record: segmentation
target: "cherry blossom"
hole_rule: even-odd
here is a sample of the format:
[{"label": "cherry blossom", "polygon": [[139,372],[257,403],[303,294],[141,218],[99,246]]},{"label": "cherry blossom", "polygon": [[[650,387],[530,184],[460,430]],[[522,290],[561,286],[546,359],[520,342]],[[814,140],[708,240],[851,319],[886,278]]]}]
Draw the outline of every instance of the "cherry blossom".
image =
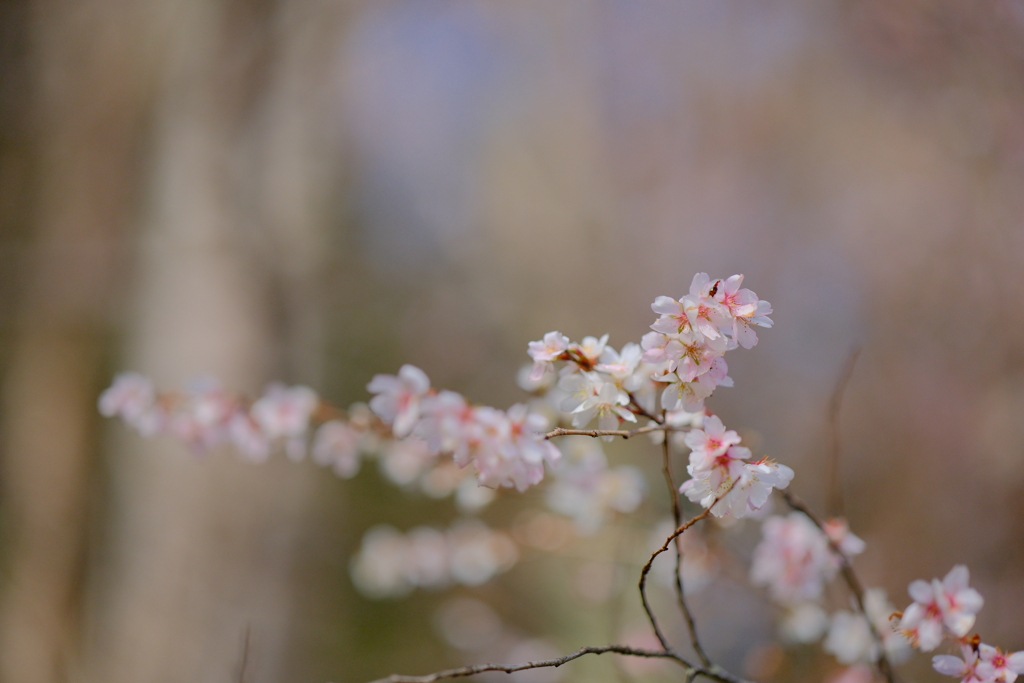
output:
[{"label": "cherry blossom", "polygon": [[291,459],[299,459],[305,455],[305,439],[312,415],[319,403],[319,399],[315,392],[305,386],[286,387],[279,384],[271,384],[266,390],[263,396],[253,404],[250,413],[268,439],[286,438],[286,451]]},{"label": "cherry blossom", "polygon": [[985,680],[995,683],[1013,683],[1019,674],[1024,674],[1024,651],[1011,653],[1004,653],[998,648],[982,643],[978,649],[981,662],[977,667],[977,674]]},{"label": "cherry blossom", "polygon": [[[864,592],[864,605],[865,613],[841,611],[833,615],[828,635],[823,646],[825,650],[835,655],[839,663],[850,664],[858,662],[868,663],[877,661],[882,651],[890,661],[896,663],[904,661],[910,654],[909,645],[906,639],[894,630],[889,618],[894,612],[893,606],[888,601],[883,589],[873,588]],[[881,639],[882,648],[879,647],[875,634]]]},{"label": "cherry blossom", "polygon": [[119,416],[145,436],[151,436],[159,430],[160,421],[156,403],[156,391],[152,381],[139,373],[127,372],[118,374],[110,387],[100,395],[98,405],[100,413],[106,417]]},{"label": "cherry blossom", "polygon": [[717,291],[719,281],[712,282],[706,273],[697,273],[692,280],[688,295],[684,296],[681,303],[692,327],[702,339],[711,341],[721,338],[719,327],[727,327],[733,315],[728,308],[723,307],[711,294],[712,289]]},{"label": "cherry blossom", "polygon": [[692,430],[686,437],[686,443],[692,450],[687,471],[692,477],[679,488],[691,501],[698,502],[705,508],[713,506],[712,513],[718,517],[729,515],[737,518],[747,516],[761,509],[773,489],[787,487],[794,475],[791,468],[764,459],[751,463],[745,462],[751,458],[750,450],[739,445],[740,439],[736,432],[726,429],[719,418],[709,415],[704,421],[704,428]]},{"label": "cherry blossom", "polygon": [[403,533],[388,525],[377,525],[364,534],[360,549],[352,559],[350,566],[351,575],[356,588],[368,598],[400,598],[416,588],[436,589],[455,583],[471,586],[480,585],[515,565],[519,554],[516,545],[506,534],[491,529],[478,520],[459,519],[446,530],[422,526]]},{"label": "cherry blossom", "polygon": [[726,279],[717,281],[716,284],[714,297],[717,302],[726,308],[733,317],[745,317],[753,315],[756,311],[758,300],[757,295],[750,290],[741,288],[744,275],[737,274]]},{"label": "cherry blossom", "polygon": [[582,360],[586,369],[593,367],[600,362],[600,360],[605,351],[609,335],[606,334],[599,338],[591,336],[586,336],[579,344],[571,343],[568,350]]},{"label": "cherry blossom", "polygon": [[600,363],[594,368],[600,372],[609,375],[616,385],[627,391],[633,391],[639,388],[644,378],[635,374],[641,362],[643,351],[638,344],[630,342],[623,346],[621,353],[617,352],[612,348],[606,347],[600,358]]},{"label": "cherry blossom", "polygon": [[827,539],[815,525],[802,513],[792,512],[787,517],[775,516],[766,519],[762,526],[763,539],[754,552],[750,575],[752,583],[768,587],[769,593],[773,599],[784,604],[795,604],[805,601],[815,601],[821,598],[825,582],[835,576],[838,566],[829,548]]},{"label": "cherry blossom", "polygon": [[529,342],[528,347],[528,353],[535,363],[528,379],[535,382],[540,380],[549,369],[553,368],[553,362],[558,359],[569,349],[569,338],[556,331],[546,333],[542,340]]},{"label": "cherry blossom", "polygon": [[938,672],[945,675],[961,678],[962,683],[988,683],[992,680],[984,676],[978,670],[981,661],[978,653],[971,645],[961,645],[962,658],[951,655],[937,655],[933,657],[933,668]]},{"label": "cherry blossom", "polygon": [[401,367],[397,376],[377,374],[367,386],[367,391],[375,395],[369,404],[371,409],[386,423],[390,425],[395,436],[401,438],[410,435],[419,417],[419,408],[421,399],[426,396],[430,388],[430,381],[426,374],[415,366],[407,364]]},{"label": "cherry blossom", "polygon": [[315,435],[312,450],[312,455],[314,462],[326,466],[331,466],[335,473],[339,476],[346,479],[353,477],[359,471],[359,447],[361,439],[361,434],[345,422],[338,420],[331,420],[320,426]]},{"label": "cherry blossom", "polygon": [[842,518],[833,518],[826,520],[823,524],[823,531],[843,555],[850,558],[863,552],[866,547],[864,541],[850,532],[848,524],[846,520]]},{"label": "cherry blossom", "polygon": [[726,430],[720,418],[712,415],[703,420],[703,429],[692,429],[685,437],[685,443],[691,449],[690,462],[695,470],[706,470],[713,466],[715,458],[726,453],[730,447],[740,444],[741,440],[736,431]]},{"label": "cherry blossom", "polygon": [[608,382],[601,384],[596,394],[590,395],[578,406],[573,411],[573,426],[585,427],[596,415],[600,430],[613,430],[618,428],[621,420],[636,422],[636,416],[624,407],[629,404],[629,399],[627,394],[612,383]]},{"label": "cherry blossom", "polygon": [[929,583],[922,580],[911,582],[908,591],[915,602],[905,609],[899,627],[915,647],[927,652],[934,649],[941,643],[945,629],[956,638],[965,637],[972,627],[977,613],[983,605],[983,599],[977,591],[969,587],[969,571],[965,565],[955,565],[941,582],[935,578]]}]

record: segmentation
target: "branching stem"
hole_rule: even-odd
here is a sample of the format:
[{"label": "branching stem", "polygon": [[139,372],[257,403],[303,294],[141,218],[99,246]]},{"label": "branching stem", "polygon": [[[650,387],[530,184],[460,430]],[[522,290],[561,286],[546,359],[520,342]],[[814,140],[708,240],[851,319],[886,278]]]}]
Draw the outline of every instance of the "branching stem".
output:
[{"label": "branching stem", "polygon": [[[682,569],[683,555],[680,535],[674,539],[675,555],[674,586],[678,604],[686,622],[692,648],[699,658],[704,666],[709,666],[711,663],[698,638],[695,620],[690,610],[686,600],[682,577]],[[666,433],[663,443],[663,471],[669,490],[672,507],[673,517],[676,528],[682,526],[682,515],[678,489],[675,484],[671,469],[671,450],[670,441]]]},{"label": "branching stem", "polygon": [[883,639],[868,614],[865,607],[864,597],[865,591],[848,558],[841,550],[836,542],[829,538],[825,532],[824,525],[806,504],[789,491],[780,491],[785,501],[792,509],[805,515],[825,536],[831,550],[840,562],[840,572],[844,580],[854,597],[858,609],[864,617],[879,650],[879,659],[877,666],[880,672],[888,683],[896,683],[895,673],[891,664],[885,654]]}]

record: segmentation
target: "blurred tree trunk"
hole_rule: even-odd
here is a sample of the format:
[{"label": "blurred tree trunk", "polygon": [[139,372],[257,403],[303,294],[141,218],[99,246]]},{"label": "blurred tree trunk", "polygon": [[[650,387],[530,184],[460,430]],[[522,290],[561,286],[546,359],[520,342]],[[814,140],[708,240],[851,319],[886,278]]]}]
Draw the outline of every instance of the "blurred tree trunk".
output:
[{"label": "blurred tree trunk", "polygon": [[[29,110],[34,196],[20,315],[3,389],[3,502],[8,534],[5,583],[0,608],[0,680],[21,683],[64,681],[260,681],[281,679],[291,611],[290,553],[303,518],[310,471],[278,460],[261,467],[248,466],[227,453],[196,459],[177,443],[129,437],[119,425],[103,499],[96,506],[96,393],[109,379],[103,356],[111,322],[127,324],[128,367],[150,374],[163,386],[178,386],[199,374],[217,375],[228,387],[253,393],[286,366],[313,383],[320,349],[315,279],[323,254],[318,198],[323,199],[323,168],[306,166],[317,130],[306,113],[319,86],[309,68],[325,56],[307,48],[310,29],[321,39],[338,27],[314,12],[299,26],[273,26],[275,3],[92,0],[74,7],[48,2],[29,3],[31,106]],[[285,65],[274,70],[273,29],[286,33]],[[128,255],[137,257],[133,287],[124,271]],[[298,316],[281,315],[304,301]],[[90,527],[99,547],[89,550]],[[264,93],[268,72],[275,87]],[[263,105],[270,113],[254,124]]]},{"label": "blurred tree trunk", "polygon": [[[290,572],[296,530],[301,526],[310,471],[277,458],[259,467],[243,463],[230,452],[197,459],[178,442],[130,438],[114,459],[109,554],[95,585],[96,612],[90,618],[88,677],[96,682],[282,680],[293,598]],[[281,335],[272,304],[273,271],[256,263],[253,246],[260,229],[249,212],[254,174],[242,161],[239,149],[266,76],[268,7],[196,1],[176,4],[163,72],[159,78],[140,258],[140,278],[136,317],[129,334],[130,364],[166,387],[181,386],[198,375],[216,375],[228,388],[254,394],[280,369],[276,356]]]},{"label": "blurred tree trunk", "polygon": [[[118,284],[119,262],[117,247],[131,218],[137,145],[144,111],[143,36],[128,28],[139,13],[125,12],[118,2],[87,2],[73,7],[56,3],[26,3],[21,29],[27,37],[24,68],[29,100],[24,109],[25,159],[17,166],[27,224],[18,228],[30,244],[19,256],[24,274],[3,395],[3,501],[8,544],[5,549],[6,579],[0,611],[0,680],[22,683],[66,680],[75,658],[93,462],[96,388],[108,305]],[[105,32],[124,30],[128,41],[103,40]]]}]

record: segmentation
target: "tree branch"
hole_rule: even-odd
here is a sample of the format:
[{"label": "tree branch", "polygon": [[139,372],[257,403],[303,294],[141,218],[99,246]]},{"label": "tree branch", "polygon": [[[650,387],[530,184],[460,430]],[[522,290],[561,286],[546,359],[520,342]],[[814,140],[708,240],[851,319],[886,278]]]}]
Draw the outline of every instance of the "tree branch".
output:
[{"label": "tree branch", "polygon": [[[682,566],[683,556],[680,536],[674,540],[675,552],[675,565],[674,586],[678,604],[686,622],[692,647],[704,666],[709,666],[711,663],[699,640],[696,628],[696,623],[688,606],[682,581]],[[663,471],[670,495],[674,522],[677,528],[682,525],[682,515],[678,489],[675,484],[671,469],[671,460],[670,441],[667,437],[663,440]]]},{"label": "tree branch", "polygon": [[485,672],[496,671],[508,673],[537,668],[557,667],[588,654],[614,653],[629,656],[670,659],[692,671],[695,668],[672,651],[660,651],[639,649],[621,645],[608,645],[597,647],[583,647],[574,652],[559,658],[549,660],[510,665],[484,664],[450,669],[422,676],[413,676],[393,675],[370,682],[373,683],[433,683],[439,680],[470,676]]},{"label": "tree branch", "polygon": [[574,435],[589,436],[595,438],[605,436],[617,436],[627,439],[640,435],[656,432],[667,432],[688,431],[688,428],[673,427],[668,425],[655,424],[631,430],[592,430],[574,429],[556,428],[545,434],[544,438],[549,439],[560,436]]},{"label": "tree branch", "polygon": [[825,532],[824,525],[810,509],[802,501],[789,491],[783,490],[781,493],[785,501],[792,509],[805,515],[822,533],[825,537],[831,550],[840,559],[840,571],[845,582],[854,596],[856,604],[868,625],[873,638],[879,649],[879,660],[877,664],[878,669],[888,683],[896,683],[896,678],[891,662],[887,659],[882,638],[868,614],[865,607],[863,586],[853,569],[848,557],[843,553],[837,544]]}]

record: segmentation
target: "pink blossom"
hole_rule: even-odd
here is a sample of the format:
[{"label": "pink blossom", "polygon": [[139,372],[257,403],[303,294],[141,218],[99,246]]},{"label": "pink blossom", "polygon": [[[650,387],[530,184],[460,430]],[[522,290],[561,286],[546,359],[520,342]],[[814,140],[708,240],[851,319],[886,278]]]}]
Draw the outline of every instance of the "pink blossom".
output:
[{"label": "pink blossom", "polygon": [[977,666],[977,674],[986,681],[994,683],[1013,683],[1019,674],[1024,674],[1024,651],[1011,653],[1004,653],[998,648],[985,644],[980,644],[978,649],[981,662]]},{"label": "pink blossom", "polygon": [[715,458],[725,453],[731,446],[738,445],[741,440],[737,433],[732,430],[726,430],[720,418],[712,415],[705,418],[703,422],[703,429],[693,429],[685,436],[685,443],[691,449],[690,462],[695,470],[705,470],[710,468],[714,463]]},{"label": "pink blossom", "polygon": [[716,386],[713,379],[708,375],[704,375],[691,382],[682,381],[675,373],[666,373],[655,377],[656,382],[663,382],[668,384],[662,392],[660,399],[663,408],[670,411],[682,409],[687,412],[703,412],[703,401],[712,394]]},{"label": "pink blossom", "polygon": [[914,601],[904,612],[899,628],[908,638],[914,646],[924,651],[934,650],[941,642],[943,637],[943,627],[956,638],[964,637],[974,624],[975,616],[983,604],[983,599],[977,591],[969,587],[969,571],[965,565],[955,565],[941,582],[936,578],[929,583],[919,579],[911,583],[908,590]]},{"label": "pink blossom", "polygon": [[747,317],[753,315],[756,311],[758,299],[756,294],[748,289],[742,289],[741,286],[744,276],[739,273],[726,279],[717,281],[717,289],[714,297],[720,304],[726,308],[733,317]]},{"label": "pink blossom", "polygon": [[832,518],[827,520],[823,524],[823,529],[826,535],[846,557],[850,558],[863,552],[866,546],[864,541],[850,532],[848,524],[846,520],[842,518]]},{"label": "pink blossom", "polygon": [[642,378],[635,375],[641,361],[643,354],[641,347],[634,343],[626,343],[620,353],[609,347],[603,351],[599,364],[594,368],[599,372],[609,375],[619,386],[627,391],[635,391],[639,386]]},{"label": "pink blossom", "polygon": [[771,306],[767,301],[759,300],[753,314],[734,317],[733,337],[734,341],[744,348],[749,349],[756,345],[757,341],[756,333],[751,329],[752,325],[770,328],[773,324],[772,320],[768,317],[773,311]]},{"label": "pink blossom", "polygon": [[982,676],[978,670],[980,662],[979,653],[969,645],[961,645],[962,659],[952,655],[937,655],[933,657],[933,669],[942,674],[959,678],[962,683],[989,683],[992,679]]},{"label": "pink blossom", "polygon": [[227,428],[228,436],[234,446],[243,456],[252,461],[261,462],[267,459],[270,453],[270,442],[266,435],[247,413],[243,411],[239,411],[230,418]]},{"label": "pink blossom", "polygon": [[601,430],[614,430],[618,428],[621,420],[636,422],[636,416],[624,407],[629,404],[628,395],[609,381],[601,384],[596,394],[590,394],[573,412],[573,425],[577,427],[584,427],[596,416]]},{"label": "pink blossom", "polygon": [[651,325],[651,329],[664,335],[678,335],[692,330],[691,321],[685,310],[683,303],[667,296],[658,296],[650,308],[661,316]]},{"label": "pink blossom", "polygon": [[317,394],[305,386],[286,387],[278,383],[268,386],[263,396],[254,403],[250,410],[252,417],[270,439],[282,437],[298,437],[304,435],[308,429],[311,417],[319,402]]},{"label": "pink blossom", "polygon": [[711,290],[717,285],[717,281],[713,284],[706,273],[697,273],[692,280],[689,293],[680,302],[691,325],[701,340],[717,340],[721,335],[719,331],[720,326],[725,326],[730,322],[732,317],[728,309],[721,306],[717,300],[710,295]]},{"label": "pink blossom", "polygon": [[838,564],[829,550],[827,538],[803,513],[793,512],[786,517],[774,516],[765,520],[762,527],[763,539],[755,550],[751,567],[751,583],[768,587],[772,599],[787,604],[794,604],[809,600],[816,601],[821,598],[825,582],[834,577],[838,569]]},{"label": "pink blossom", "polygon": [[584,359],[589,367],[592,367],[598,363],[605,350],[610,335],[606,334],[599,338],[591,336],[587,336],[583,338],[582,342],[578,344],[574,343],[570,345],[569,349],[577,354]]},{"label": "pink blossom", "polygon": [[156,402],[156,390],[150,379],[138,373],[128,372],[118,374],[110,387],[99,396],[98,405],[100,413],[106,417],[119,416],[145,436],[151,436],[161,428],[161,413]]},{"label": "pink blossom", "polygon": [[359,446],[361,439],[360,434],[348,424],[339,420],[332,420],[325,423],[318,428],[312,445],[312,455],[314,462],[326,466],[331,466],[337,475],[346,479],[353,477],[359,470]]},{"label": "pink blossom", "polygon": [[410,434],[419,418],[419,408],[421,399],[426,396],[430,388],[430,381],[423,371],[413,365],[407,364],[401,367],[397,376],[380,374],[376,375],[367,386],[367,391],[375,395],[369,403],[372,410],[386,423],[391,425],[394,436],[401,438]]},{"label": "pink blossom", "polygon": [[529,378],[534,381],[539,381],[547,371],[552,368],[553,362],[559,358],[569,347],[569,338],[555,330],[544,335],[543,340],[528,342],[528,353],[534,361],[534,366]]}]

